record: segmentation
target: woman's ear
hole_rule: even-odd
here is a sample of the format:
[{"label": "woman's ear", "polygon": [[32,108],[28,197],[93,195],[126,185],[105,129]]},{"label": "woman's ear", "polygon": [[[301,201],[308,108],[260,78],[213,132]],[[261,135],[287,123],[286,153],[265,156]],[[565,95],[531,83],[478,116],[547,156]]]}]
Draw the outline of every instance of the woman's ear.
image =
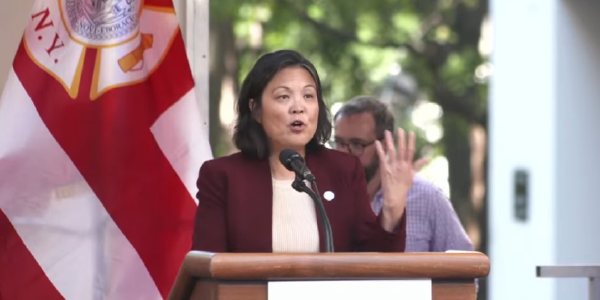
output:
[{"label": "woman's ear", "polygon": [[255,110],[256,103],[254,99],[250,99],[249,104],[249,108],[254,119],[260,124],[261,122],[261,115],[259,111]]}]

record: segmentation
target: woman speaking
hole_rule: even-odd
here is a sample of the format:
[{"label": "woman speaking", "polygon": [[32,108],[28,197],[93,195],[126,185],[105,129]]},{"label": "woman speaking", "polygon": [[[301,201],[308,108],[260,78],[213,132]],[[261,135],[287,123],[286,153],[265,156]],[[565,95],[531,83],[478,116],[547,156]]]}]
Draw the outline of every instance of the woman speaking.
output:
[{"label": "woman speaking", "polygon": [[405,247],[406,229],[405,203],[415,172],[421,163],[413,163],[414,137],[411,133],[407,143],[403,131],[399,130],[397,147],[395,147],[391,133],[387,132],[384,142],[375,142],[381,163],[382,184],[385,197],[382,213],[377,217],[371,210],[363,168],[356,157],[322,146],[329,140],[332,128],[327,107],[323,99],[320,80],[314,65],[295,51],[283,50],[261,56],[244,81],[236,104],[237,118],[233,140],[241,152],[205,162],[200,169],[197,183],[199,203],[196,214],[192,249],[213,252],[285,252],[306,253],[323,251],[325,244],[324,231],[314,203],[308,194],[296,191],[291,185],[296,175],[280,162],[279,155],[282,150],[291,149],[301,155],[316,179],[333,232],[333,245],[336,252],[366,251],[371,252],[403,252]]}]

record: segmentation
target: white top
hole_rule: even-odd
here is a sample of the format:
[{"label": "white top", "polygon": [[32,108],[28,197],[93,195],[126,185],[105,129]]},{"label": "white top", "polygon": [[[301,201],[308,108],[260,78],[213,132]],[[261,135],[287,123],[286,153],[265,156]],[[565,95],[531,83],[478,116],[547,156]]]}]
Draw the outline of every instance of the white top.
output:
[{"label": "white top", "polygon": [[302,253],[319,252],[319,236],[317,218],[314,202],[308,194],[299,192],[291,187],[293,180],[277,180],[273,178],[273,217],[272,232],[273,252],[289,252]]}]

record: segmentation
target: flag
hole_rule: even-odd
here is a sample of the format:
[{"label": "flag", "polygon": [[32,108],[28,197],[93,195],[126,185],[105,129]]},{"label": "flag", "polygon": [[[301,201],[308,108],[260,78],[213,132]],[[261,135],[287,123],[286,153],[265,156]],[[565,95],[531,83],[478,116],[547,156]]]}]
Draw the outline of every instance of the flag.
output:
[{"label": "flag", "polygon": [[194,82],[186,56],[184,45],[171,0],[36,0],[0,100],[0,300],[37,299],[162,299],[167,297],[184,256],[190,250],[195,210],[195,183],[201,163],[212,157],[208,140],[207,121],[202,119],[194,90]]}]

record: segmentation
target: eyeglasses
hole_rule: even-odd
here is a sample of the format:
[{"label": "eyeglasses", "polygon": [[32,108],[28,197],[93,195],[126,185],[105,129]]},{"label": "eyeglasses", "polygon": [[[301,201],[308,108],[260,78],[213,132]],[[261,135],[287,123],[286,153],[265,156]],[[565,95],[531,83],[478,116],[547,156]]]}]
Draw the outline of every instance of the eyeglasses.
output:
[{"label": "eyeglasses", "polygon": [[373,144],[377,141],[377,139],[370,142],[362,143],[364,142],[350,142],[348,143],[342,140],[338,139],[337,139],[330,142],[331,147],[337,150],[347,149],[350,154],[357,156],[359,156],[364,152],[365,148]]}]

